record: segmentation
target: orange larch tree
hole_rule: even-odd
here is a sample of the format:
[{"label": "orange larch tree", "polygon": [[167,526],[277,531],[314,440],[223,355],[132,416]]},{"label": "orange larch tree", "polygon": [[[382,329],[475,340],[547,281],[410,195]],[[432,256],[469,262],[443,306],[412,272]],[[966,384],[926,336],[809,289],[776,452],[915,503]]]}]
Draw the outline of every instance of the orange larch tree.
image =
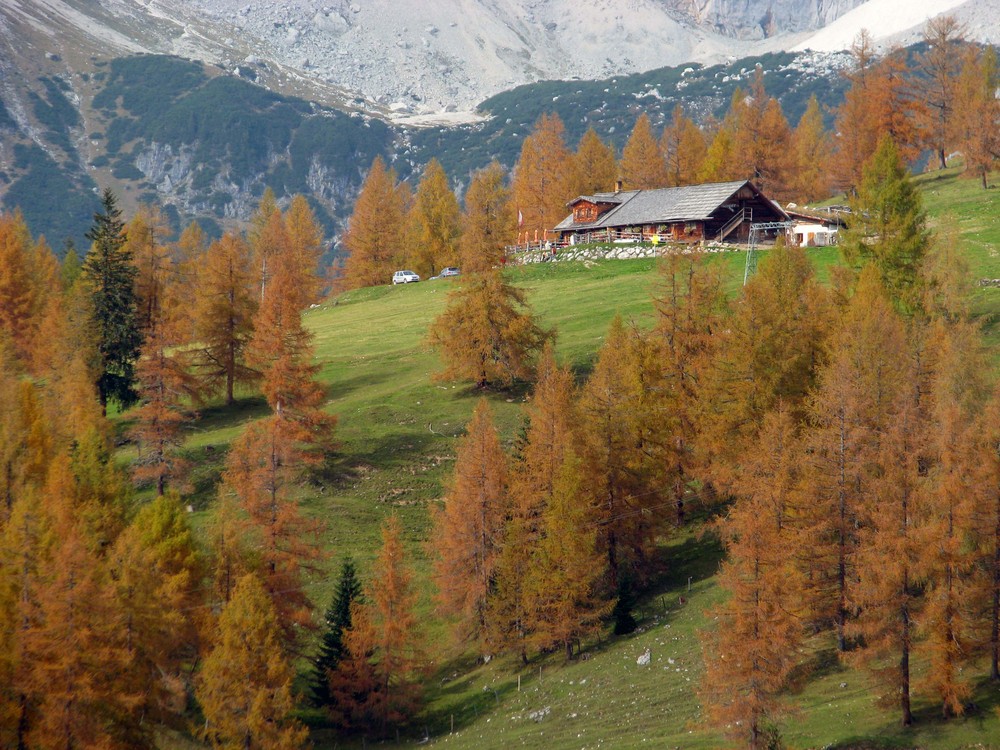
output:
[{"label": "orange larch tree", "polygon": [[142,507],[107,554],[117,624],[130,662],[127,678],[130,692],[141,696],[140,713],[165,723],[182,713],[186,702],[186,666],[196,654],[198,645],[197,612],[204,602],[201,580],[202,566],[187,515],[176,495],[171,492]]},{"label": "orange larch tree", "polygon": [[881,59],[876,60],[870,35],[864,30],[852,47],[854,66],[848,75],[851,85],[838,111],[835,129],[836,135],[836,158],[833,163],[837,188],[852,194],[861,181],[863,167],[875,152],[881,139],[888,135],[896,142],[903,160],[908,163],[918,156],[920,150],[916,119],[919,103],[915,102],[911,81],[902,52],[892,51]]},{"label": "orange larch tree", "polygon": [[780,402],[795,414],[802,415],[807,394],[815,382],[817,369],[822,361],[829,324],[829,295],[816,279],[814,269],[801,248],[782,246],[771,251],[757,274],[752,277],[733,306],[733,312],[719,336],[712,362],[701,381],[700,417],[702,448],[712,462],[715,481],[725,487],[744,452],[755,443],[764,415]]},{"label": "orange larch tree", "polygon": [[661,149],[667,165],[667,186],[680,186],[693,184],[698,181],[698,175],[706,156],[708,147],[704,133],[685,113],[682,106],[678,103],[673,110],[671,124],[664,130],[661,140]]},{"label": "orange larch tree", "polygon": [[220,615],[212,649],[201,666],[195,693],[205,717],[205,725],[199,734],[215,748],[243,748],[247,750],[292,750],[305,746],[308,735],[307,729],[291,716],[294,705],[292,690],[294,671],[282,649],[279,616],[260,581],[252,575],[246,575],[237,582],[232,597]]},{"label": "orange larch tree", "polygon": [[398,183],[395,170],[387,169],[381,157],[376,157],[363,184],[343,238],[343,244],[349,253],[343,269],[343,282],[349,289],[388,283],[395,268],[402,258],[405,245],[405,216],[410,204],[409,187],[404,183]]},{"label": "orange larch tree", "polygon": [[738,178],[752,179],[757,186],[772,196],[781,199],[787,198],[790,167],[789,156],[791,145],[791,132],[778,101],[765,93],[763,69],[758,67],[747,97],[741,100],[733,99],[731,117],[727,117],[733,125],[732,157],[734,161],[733,169]]},{"label": "orange larch tree", "polygon": [[557,475],[573,442],[572,428],[574,387],[572,375],[567,368],[558,367],[550,340],[545,346],[539,359],[537,380],[529,404],[526,408],[527,431],[511,469],[511,508],[502,537],[499,558],[497,562],[494,592],[489,601],[489,640],[500,650],[516,650],[527,661],[527,640],[529,626],[525,598],[525,583],[532,570],[541,533],[541,517],[552,497]]},{"label": "orange larch tree", "polygon": [[298,308],[303,310],[318,301],[322,286],[322,281],[318,271],[324,245],[324,239],[322,230],[307,199],[301,195],[295,195],[284,215],[286,247],[278,262],[290,271],[283,282],[291,286],[284,290]]},{"label": "orange larch tree", "polygon": [[1000,681],[1000,389],[995,386],[990,398],[978,419],[978,425],[974,432],[977,470],[975,475],[976,499],[975,518],[981,540],[982,563],[985,573],[982,586],[985,592],[987,616],[987,643],[990,665],[990,680]]},{"label": "orange larch tree", "polygon": [[160,319],[168,285],[172,283],[173,265],[170,249],[165,241],[169,228],[159,209],[153,206],[141,205],[126,226],[126,248],[136,269],[135,283],[137,315],[140,328],[144,333],[152,328],[155,320]]},{"label": "orange larch tree", "polygon": [[517,222],[503,167],[496,160],[489,165],[473,173],[470,184],[466,192],[461,222],[460,251],[462,270],[466,273],[479,273],[498,267],[503,263],[505,247],[514,242],[517,226]]},{"label": "orange larch tree", "polygon": [[266,288],[270,283],[276,267],[284,264],[284,257],[288,252],[289,240],[284,220],[273,191],[267,188],[251,220],[251,226],[247,236],[256,291],[259,300],[263,298]]},{"label": "orange larch tree", "polygon": [[605,557],[598,545],[597,513],[590,494],[583,491],[584,474],[580,469],[579,459],[569,450],[561,463],[550,494],[538,520],[539,537],[524,584],[524,606],[529,643],[543,650],[562,647],[568,659],[572,659],[574,646],[580,650],[582,640],[600,631],[613,605],[603,584]]},{"label": "orange larch tree", "polygon": [[965,172],[980,179],[983,190],[987,188],[988,176],[1000,159],[1000,137],[995,126],[1000,117],[1000,102],[996,94],[1000,77],[1000,70],[995,49],[990,47],[981,52],[972,48],[966,50],[956,85],[956,94],[954,122],[954,137],[965,158]]},{"label": "orange larch tree", "polygon": [[503,528],[509,513],[509,500],[507,462],[487,401],[481,398],[477,404],[465,436],[458,444],[454,472],[444,502],[444,508],[433,514],[433,530],[430,544],[434,554],[434,579],[442,609],[456,618],[456,634],[462,642],[472,641],[483,653],[488,653],[488,603],[493,590]]},{"label": "orange larch tree", "polygon": [[288,294],[288,290],[294,290],[294,281],[285,282],[294,272],[282,266],[277,269],[254,319],[254,332],[247,349],[248,363],[261,372],[261,388],[286,440],[292,441],[301,461],[312,459],[319,460],[332,445],[332,434],[337,418],[322,409],[326,396],[325,388],[315,379],[320,366],[313,362],[313,334],[302,325],[302,317],[294,294]]},{"label": "orange larch tree", "polygon": [[976,477],[975,424],[974,416],[980,412],[986,395],[983,374],[987,368],[979,332],[973,324],[962,322],[950,324],[940,321],[931,326],[927,348],[929,436],[927,453],[928,473],[928,526],[922,561],[927,571],[926,604],[920,623],[930,661],[926,682],[941,700],[943,717],[963,715],[966,700],[972,693],[972,685],[964,669],[976,656],[979,622],[976,599],[982,593],[975,578],[979,553],[969,542],[977,533],[976,492],[972,483]]},{"label": "orange larch tree", "polygon": [[137,713],[140,697],[131,691],[126,678],[132,669],[131,657],[117,625],[117,611],[109,581],[109,568],[100,554],[101,542],[81,518],[86,511],[65,455],[53,462],[44,495],[53,533],[60,540],[39,563],[36,598],[22,615],[29,622],[20,637],[24,670],[21,689],[34,710],[26,735],[26,747],[142,747],[151,745]]},{"label": "orange larch tree", "polygon": [[361,728],[374,729],[383,735],[391,725],[399,725],[413,715],[419,703],[419,679],[423,659],[415,610],[416,594],[413,588],[413,575],[407,565],[398,518],[393,514],[382,525],[382,545],[361,602],[352,606],[352,626],[345,634],[345,643],[349,656],[342,660],[331,676],[331,695],[341,722]]},{"label": "orange larch tree", "polygon": [[588,128],[585,134],[581,137],[574,155],[572,184],[567,193],[570,199],[580,195],[613,190],[618,174],[618,169],[614,152],[611,146],[603,142],[592,128]]},{"label": "orange larch tree", "polygon": [[651,390],[648,386],[656,375],[644,370],[650,361],[643,355],[655,352],[646,335],[631,327],[626,327],[617,316],[612,322],[594,368],[581,392],[576,411],[578,448],[584,476],[582,487],[593,507],[599,528],[598,544],[605,560],[606,590],[626,608],[617,618],[619,630],[628,630],[631,625],[627,609],[630,590],[648,570],[655,538],[665,528],[666,515],[654,510],[662,501],[661,462],[650,459],[659,449],[655,427],[662,415],[650,408]]},{"label": "orange larch tree", "polygon": [[727,728],[727,733],[744,740],[746,748],[757,750],[769,747],[768,728],[780,709],[778,698],[796,664],[803,633],[802,623],[795,611],[795,589],[792,562],[787,553],[788,520],[801,469],[801,455],[795,418],[786,410],[780,408],[765,416],[758,449],[748,459],[736,488],[736,501],[719,525],[728,555],[719,572],[720,585],[730,594],[729,599],[715,609],[718,627],[701,641],[706,669],[699,691],[714,724]]},{"label": "orange larch tree", "polygon": [[169,483],[185,490],[188,464],[179,454],[184,440],[181,429],[191,417],[191,405],[199,396],[198,381],[189,371],[189,359],[181,347],[188,343],[187,317],[184,296],[190,292],[178,286],[167,247],[159,243],[156,215],[139,212],[130,224],[129,243],[134,243],[134,258],[138,265],[137,287],[140,304],[140,319],[146,336],[136,368],[137,390],[140,403],[131,432],[140,449],[133,473],[136,482],[153,481],[158,495],[163,495]]},{"label": "orange larch tree", "polygon": [[659,189],[668,185],[667,165],[647,114],[643,113],[638,117],[630,136],[623,149],[620,168],[625,190]]},{"label": "orange larch tree", "polygon": [[191,351],[193,371],[201,382],[203,390],[209,393],[223,391],[227,405],[234,402],[236,385],[255,383],[260,375],[245,363],[245,351],[253,329],[252,322],[258,299],[254,286],[254,278],[250,266],[249,248],[238,235],[227,234],[210,245],[199,265],[198,280],[194,297],[194,340],[199,344]]},{"label": "orange larch tree", "polygon": [[567,216],[566,202],[572,199],[573,156],[565,144],[564,126],[558,114],[543,114],[535,124],[531,133],[524,139],[519,159],[514,171],[512,188],[513,202],[524,221],[518,223],[518,228],[532,234],[528,239],[542,238],[545,231],[553,228]]},{"label": "orange larch tree", "polygon": [[428,344],[439,351],[445,362],[445,369],[435,377],[443,379],[472,379],[478,388],[485,388],[492,384],[508,386],[516,379],[531,378],[533,358],[548,336],[539,328],[525,301],[524,294],[505,280],[499,268],[479,274],[474,274],[463,279],[459,288],[449,294],[448,305],[432,324],[428,334]]},{"label": "orange larch tree", "polygon": [[810,99],[806,109],[792,135],[793,163],[790,178],[789,192],[795,201],[809,203],[828,197],[831,189],[829,176],[832,145],[830,134],[825,129],[818,100],[814,94]]},{"label": "orange larch tree", "polygon": [[20,213],[0,215],[0,336],[9,337],[20,360],[25,363],[30,362],[38,321],[35,316],[38,291],[33,283],[30,265],[30,235]]},{"label": "orange larch tree", "polygon": [[869,266],[863,270],[854,294],[830,342],[830,358],[818,374],[816,388],[807,405],[810,428],[805,436],[809,457],[803,479],[803,493],[812,499],[799,509],[797,520],[801,534],[794,550],[804,578],[803,598],[808,618],[815,623],[834,623],[839,651],[847,650],[846,624],[850,615],[850,589],[856,577],[858,543],[857,532],[865,494],[870,485],[870,467],[876,465],[881,440],[894,414],[894,408],[910,380],[911,365],[903,322],[892,308],[875,270]]},{"label": "orange larch tree", "polygon": [[902,726],[909,726],[913,720],[911,708],[911,658],[914,652],[922,604],[922,586],[925,577],[926,505],[920,462],[925,459],[926,424],[912,389],[901,393],[881,437],[881,444],[871,466],[871,476],[858,508],[858,539],[855,582],[849,589],[849,609],[856,614],[844,631],[858,643],[849,656],[868,667],[881,691],[876,702],[886,707],[898,706]]},{"label": "orange larch tree", "polygon": [[[221,528],[226,543],[218,572],[225,573],[234,569],[245,568],[256,574],[272,601],[288,652],[293,653],[304,633],[313,627],[312,604],[305,590],[307,574],[318,572],[318,564],[324,555],[320,538],[322,523],[306,517],[299,507],[296,491],[298,475],[302,467],[299,448],[288,432],[287,425],[279,416],[275,415],[254,422],[235,440],[226,461],[221,492],[231,493],[236,499],[243,516],[239,524],[244,540],[234,546],[230,528]],[[252,553],[239,560],[240,551]],[[234,519],[225,519],[230,525]]]},{"label": "orange larch tree", "polygon": [[965,42],[966,28],[952,15],[939,15],[928,20],[923,33],[923,40],[927,47],[926,51],[917,56],[916,71],[921,78],[915,87],[923,105],[917,112],[922,143],[934,153],[941,169],[946,167],[946,157],[954,144],[955,124],[956,87],[962,60],[962,48]]},{"label": "orange larch tree", "polygon": [[458,263],[458,247],[460,227],[460,212],[457,200],[449,185],[447,175],[437,159],[431,159],[425,169],[414,196],[413,204],[409,216],[409,223],[413,228],[409,245],[410,249],[407,265],[424,278],[436,275],[441,269]]},{"label": "orange larch tree", "polygon": [[709,266],[703,257],[673,253],[667,256],[661,266],[661,279],[654,301],[658,315],[654,333],[662,358],[662,382],[657,386],[662,392],[662,441],[665,448],[665,473],[672,492],[676,519],[679,524],[684,521],[689,483],[698,478],[703,460],[699,437],[703,384],[715,352],[725,308],[721,277],[717,266]]}]

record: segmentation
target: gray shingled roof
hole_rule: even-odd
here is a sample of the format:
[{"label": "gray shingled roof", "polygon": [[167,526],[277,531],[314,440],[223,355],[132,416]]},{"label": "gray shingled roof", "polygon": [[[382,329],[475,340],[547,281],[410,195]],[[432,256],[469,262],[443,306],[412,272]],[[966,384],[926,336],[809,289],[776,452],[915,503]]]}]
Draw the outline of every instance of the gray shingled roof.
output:
[{"label": "gray shingled roof", "polygon": [[[621,192],[617,194],[622,199],[620,204],[600,216],[597,221],[585,224],[574,224],[572,213],[554,228],[558,230],[593,229],[647,224],[705,220],[746,184],[746,180],[659,189]],[[616,196],[612,193],[586,197],[605,199],[605,195]]]}]

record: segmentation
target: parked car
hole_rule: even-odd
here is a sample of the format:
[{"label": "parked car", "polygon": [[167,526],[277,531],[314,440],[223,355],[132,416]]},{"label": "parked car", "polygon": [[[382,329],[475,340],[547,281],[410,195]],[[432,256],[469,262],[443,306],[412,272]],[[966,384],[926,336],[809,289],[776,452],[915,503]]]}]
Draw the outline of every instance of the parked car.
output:
[{"label": "parked car", "polygon": [[446,267],[440,272],[439,277],[447,277],[456,276],[460,275],[460,269],[456,267]]},{"label": "parked car", "polygon": [[395,285],[398,284],[403,284],[420,281],[419,275],[409,270],[399,270],[393,273],[392,283]]}]

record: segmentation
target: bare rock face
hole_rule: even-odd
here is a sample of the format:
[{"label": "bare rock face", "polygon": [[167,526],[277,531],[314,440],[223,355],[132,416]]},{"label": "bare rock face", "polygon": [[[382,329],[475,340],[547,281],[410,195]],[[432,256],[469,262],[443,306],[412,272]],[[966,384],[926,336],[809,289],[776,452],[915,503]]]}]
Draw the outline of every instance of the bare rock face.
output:
[{"label": "bare rock face", "polygon": [[867,0],[669,0],[681,12],[688,16],[699,25],[709,28],[723,35],[741,39],[761,39],[775,36],[782,33],[814,30],[823,27]]},{"label": "bare rock face", "polygon": [[176,5],[189,14],[201,13],[216,24],[231,24],[239,30],[239,37],[253,43],[263,57],[303,70],[302,60],[309,60],[308,73],[350,90],[362,92],[370,101],[394,105],[393,115],[465,109],[498,92],[520,84],[546,78],[601,78],[687,62],[716,62],[730,56],[757,54],[782,47],[775,39],[787,33],[816,28],[866,0],[629,0],[471,0],[271,0],[246,5],[246,0],[177,0]]}]

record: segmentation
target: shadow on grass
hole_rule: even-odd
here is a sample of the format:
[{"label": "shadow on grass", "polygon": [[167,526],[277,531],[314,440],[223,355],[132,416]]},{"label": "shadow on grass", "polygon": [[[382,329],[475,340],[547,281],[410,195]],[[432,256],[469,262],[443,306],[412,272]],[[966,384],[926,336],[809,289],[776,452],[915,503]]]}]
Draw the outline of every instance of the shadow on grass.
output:
[{"label": "shadow on grass", "polygon": [[496,710],[504,703],[505,699],[517,690],[516,674],[501,685],[485,685],[478,691],[474,689],[475,676],[466,669],[463,676],[457,679],[448,681],[438,692],[438,696],[452,696],[460,700],[453,705],[420,714],[418,724],[425,728],[430,737],[438,737],[449,734],[452,730],[459,731],[475,723],[480,716]]},{"label": "shadow on grass", "polygon": [[199,417],[194,428],[194,432],[206,432],[234,427],[248,421],[258,419],[268,415],[270,410],[265,400],[261,395],[236,400],[233,405],[217,404],[211,404],[199,410]]},{"label": "shadow on grass", "polygon": [[333,380],[327,384],[326,391],[327,399],[333,401],[344,398],[353,392],[359,389],[368,387],[384,381],[389,377],[389,373],[385,372],[378,374],[371,372],[367,372],[364,374],[349,378],[342,378]]}]

